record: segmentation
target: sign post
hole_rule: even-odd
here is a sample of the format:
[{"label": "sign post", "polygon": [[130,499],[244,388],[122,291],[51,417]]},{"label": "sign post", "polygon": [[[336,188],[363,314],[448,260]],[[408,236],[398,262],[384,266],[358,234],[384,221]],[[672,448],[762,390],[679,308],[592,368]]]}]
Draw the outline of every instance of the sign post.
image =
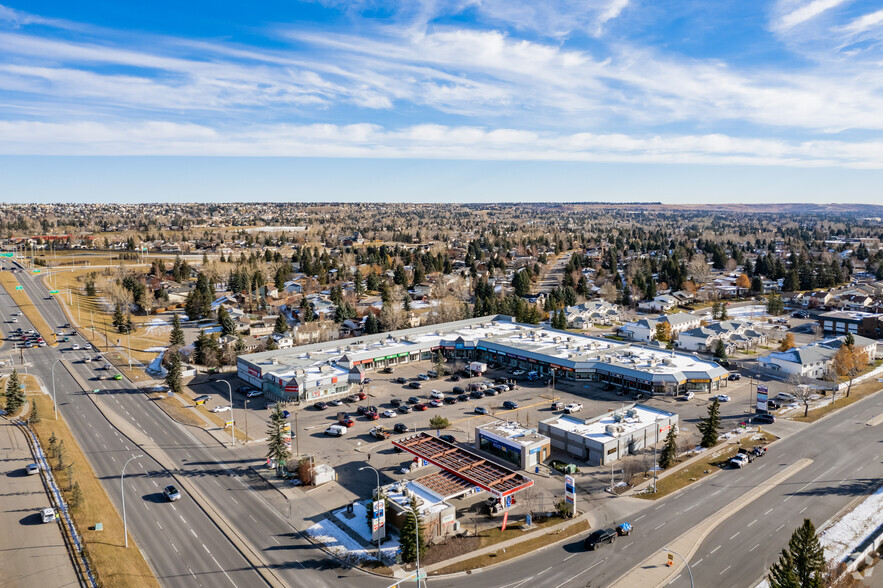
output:
[{"label": "sign post", "polygon": [[572,516],[575,516],[576,511],[575,502],[575,482],[573,477],[569,475],[565,475],[565,499],[566,503],[571,505],[572,511]]},{"label": "sign post", "polygon": [[757,412],[766,413],[768,412],[768,389],[766,385],[758,384],[756,387],[756,408]]},{"label": "sign post", "polygon": [[372,540],[378,542],[378,552],[381,539],[385,536],[385,501],[382,499],[373,501],[372,524]]}]

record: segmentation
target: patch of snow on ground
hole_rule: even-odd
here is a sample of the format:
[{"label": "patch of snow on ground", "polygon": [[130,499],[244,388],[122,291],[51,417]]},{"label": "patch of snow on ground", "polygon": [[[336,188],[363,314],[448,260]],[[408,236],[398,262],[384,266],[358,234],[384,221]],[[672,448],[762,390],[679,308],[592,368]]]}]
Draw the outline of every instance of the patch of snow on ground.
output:
[{"label": "patch of snow on ground", "polygon": [[333,515],[337,520],[355,532],[367,542],[371,542],[371,532],[367,520],[367,510],[364,504],[360,502],[355,502],[353,514],[356,515],[351,519],[346,518],[346,508],[340,509],[334,512]]},{"label": "patch of snow on ground", "polygon": [[223,329],[219,326],[217,327],[212,327],[204,329],[205,334],[217,333],[221,333]]},{"label": "patch of snow on ground", "polygon": [[822,531],[820,535],[820,542],[825,550],[826,558],[830,561],[840,562],[847,556],[873,532],[883,523],[883,486],[873,494],[864,500],[851,511]]},{"label": "patch of snow on ground", "polygon": [[160,352],[164,351],[168,348],[164,346],[159,346],[155,347],[151,347],[144,350],[146,352]]},{"label": "patch of snow on ground", "polygon": [[[376,548],[367,548],[360,545],[344,531],[338,527],[331,521],[326,519],[319,522],[306,529],[306,533],[315,541],[322,544],[326,549],[338,557],[354,564],[370,560],[376,560]],[[381,551],[383,559],[389,562],[393,562],[400,547],[398,541],[390,540],[383,544]],[[364,510],[361,519],[364,523]]]},{"label": "patch of snow on ground", "polygon": [[166,349],[164,349],[154,358],[146,369],[146,371],[152,374],[155,374],[161,377],[165,377],[167,375],[167,371],[162,365],[162,360]]}]

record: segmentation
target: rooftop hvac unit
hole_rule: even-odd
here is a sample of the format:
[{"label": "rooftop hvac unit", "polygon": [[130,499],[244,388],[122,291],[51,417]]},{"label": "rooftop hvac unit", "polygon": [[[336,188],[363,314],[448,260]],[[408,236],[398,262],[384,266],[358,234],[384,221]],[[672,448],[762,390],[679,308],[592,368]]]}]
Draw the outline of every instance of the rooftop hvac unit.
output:
[{"label": "rooftop hvac unit", "polygon": [[618,423],[621,422],[622,418],[622,415],[618,413],[613,414],[613,418],[614,422]]},{"label": "rooftop hvac unit", "polygon": [[605,429],[607,434],[615,437],[619,436],[623,432],[623,427],[616,425],[607,425]]},{"label": "rooftop hvac unit", "polygon": [[278,364],[278,359],[274,357],[270,359],[271,364],[276,365]]},{"label": "rooftop hvac unit", "polygon": [[627,418],[633,418],[637,416],[637,411],[634,409],[627,409],[626,414]]}]

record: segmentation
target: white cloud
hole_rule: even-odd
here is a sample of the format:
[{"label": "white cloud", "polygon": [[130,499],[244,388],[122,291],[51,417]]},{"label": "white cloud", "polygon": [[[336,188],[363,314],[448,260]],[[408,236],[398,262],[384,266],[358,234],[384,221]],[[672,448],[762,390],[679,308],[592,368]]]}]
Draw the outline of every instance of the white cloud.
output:
[{"label": "white cloud", "polygon": [[776,29],[786,30],[802,24],[815,18],[821,14],[851,0],[811,0],[813,1],[794,7],[794,2],[786,3],[782,8],[789,11],[781,15],[775,25]]},{"label": "white cloud", "polygon": [[837,29],[837,30],[850,35],[857,35],[868,31],[883,23],[883,10],[879,10],[862,16]]}]

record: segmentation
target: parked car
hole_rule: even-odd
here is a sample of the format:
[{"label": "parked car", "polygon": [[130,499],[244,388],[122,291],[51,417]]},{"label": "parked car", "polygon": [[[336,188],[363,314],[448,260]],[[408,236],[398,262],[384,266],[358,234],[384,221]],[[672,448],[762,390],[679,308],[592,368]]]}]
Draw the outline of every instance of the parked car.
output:
[{"label": "parked car", "polygon": [[395,408],[399,407],[403,402],[402,399],[396,398],[394,398],[390,400],[390,405],[394,407]]},{"label": "parked car", "polygon": [[455,374],[451,376],[451,381],[458,382],[462,379],[460,375],[456,374]]},{"label": "parked car", "polygon": [[456,399],[460,402],[466,402],[470,400],[470,396],[464,393],[465,394],[459,394]]},{"label": "parked car", "polygon": [[392,374],[394,370],[392,367],[387,367],[382,370],[382,373],[388,374]]},{"label": "parked car", "polygon": [[397,433],[406,433],[410,431],[409,427],[406,424],[402,423],[396,423],[393,428],[394,432]]},{"label": "parked car", "polygon": [[359,415],[363,415],[368,412],[369,412],[369,408],[366,406],[362,405],[357,407],[357,414]]},{"label": "parked car", "polygon": [[438,390],[431,390],[430,395],[431,398],[439,399],[443,399],[445,398],[445,394]]},{"label": "parked car", "polygon": [[474,413],[477,414],[485,415],[489,414],[489,412],[487,408],[482,406],[476,406],[474,409]]},{"label": "parked car", "polygon": [[715,396],[714,397],[713,395],[712,400],[716,400],[719,402],[729,402],[730,400],[730,396],[724,394],[720,394]]},{"label": "parked car", "polygon": [[489,388],[483,391],[483,393],[487,396],[495,396],[499,394],[499,393],[500,392],[493,388]]},{"label": "parked car", "polygon": [[411,388],[414,389],[420,389],[422,386],[423,385],[419,382],[415,382],[411,382],[407,385]]},{"label": "parked car", "polygon": [[775,399],[783,402],[788,403],[796,402],[797,398],[795,395],[789,393],[781,392],[776,395]]},{"label": "parked car", "polygon": [[439,399],[435,398],[431,400],[430,400],[428,404],[429,406],[437,408],[437,407],[441,407],[443,405],[443,401]]},{"label": "parked car", "polygon": [[508,400],[502,403],[502,405],[504,409],[510,409],[510,410],[519,408],[517,402],[509,400]]},{"label": "parked car", "polygon": [[344,402],[340,399],[332,399],[334,400],[330,400],[329,403],[332,406],[341,406],[343,403]]},{"label": "parked car", "polygon": [[402,384],[406,384],[407,382],[406,378],[402,377],[398,377],[394,379],[393,382]]},{"label": "parked car", "polygon": [[448,396],[443,399],[444,404],[450,405],[454,404],[458,402],[457,398],[453,396]]},{"label": "parked car", "polygon": [[453,435],[447,434],[441,434],[443,435],[439,435],[439,439],[440,439],[449,443],[456,443],[456,439]]},{"label": "parked car", "polygon": [[246,392],[246,396],[249,398],[257,397],[262,396],[263,393],[262,390],[251,388]]},{"label": "parked car", "polygon": [[569,403],[564,408],[565,412],[569,414],[577,412],[583,409],[583,405],[579,403]]},{"label": "parked car", "polygon": [[556,401],[551,403],[551,410],[563,410],[565,406],[565,403],[560,401]]},{"label": "parked car", "polygon": [[368,411],[369,412],[365,412],[363,416],[364,416],[366,420],[378,420],[380,415],[376,412]]},{"label": "parked car", "polygon": [[407,399],[408,404],[417,404],[421,402],[421,401],[418,397],[412,396]]},{"label": "parked car", "polygon": [[484,392],[478,390],[474,390],[470,393],[470,397],[477,399],[480,399],[484,397]]},{"label": "parked car", "polygon": [[759,424],[771,424],[775,423],[776,419],[774,415],[770,414],[759,414],[752,417],[752,422]]},{"label": "parked car", "polygon": [[398,415],[395,411],[391,410],[387,410],[383,411],[382,416],[386,418],[394,418]]},{"label": "parked car", "polygon": [[364,400],[367,398],[367,394],[365,392],[361,391],[357,393],[359,400]]},{"label": "parked car", "polygon": [[727,379],[730,381],[737,381],[741,379],[741,374],[737,373],[730,373]]},{"label": "parked car", "polygon": [[327,403],[321,401],[314,404],[314,408],[317,410],[326,410],[328,407]]},{"label": "parked car", "polygon": [[600,529],[593,532],[587,537],[584,540],[584,547],[589,550],[595,550],[599,546],[605,543],[612,544],[615,540],[617,535],[615,529]]},{"label": "parked car", "polygon": [[351,418],[347,417],[346,418],[340,419],[338,424],[348,428],[352,427],[355,425],[355,421]]},{"label": "parked car", "polygon": [[265,404],[265,409],[269,409],[271,410],[276,408],[277,404],[276,402],[269,402]]},{"label": "parked car", "polygon": [[332,425],[326,428],[324,432],[326,435],[337,436],[342,436],[346,435],[347,431],[347,427],[339,424],[335,425]]},{"label": "parked car", "polygon": [[679,398],[683,401],[688,401],[694,398],[695,397],[695,393],[691,391],[689,391]]},{"label": "parked car", "polygon": [[403,404],[398,407],[398,411],[403,414],[405,414],[410,413],[412,409],[411,408],[408,404]]},{"label": "parked car", "polygon": [[413,409],[419,411],[424,411],[428,410],[428,406],[427,405],[422,403],[418,403],[418,404],[413,405]]},{"label": "parked car", "polygon": [[429,375],[428,375],[424,373],[420,373],[422,374],[418,374],[417,378],[422,381],[427,381],[430,379]]},{"label": "parked car", "polygon": [[171,502],[178,501],[181,497],[180,493],[176,487],[172,485],[168,485],[163,489],[163,493],[167,499]]},{"label": "parked car", "polygon": [[231,407],[227,405],[222,405],[224,406],[216,406],[209,410],[214,413],[218,413],[227,411],[231,411]]},{"label": "parked car", "polygon": [[465,393],[465,389],[459,386],[454,386],[452,390],[453,394],[461,394]]},{"label": "parked car", "polygon": [[768,400],[767,402],[767,406],[768,410],[775,410],[781,408],[781,404],[774,400]]},{"label": "parked car", "polygon": [[525,374],[526,373],[525,371],[520,369],[517,369],[511,372],[513,376],[521,376]]}]

